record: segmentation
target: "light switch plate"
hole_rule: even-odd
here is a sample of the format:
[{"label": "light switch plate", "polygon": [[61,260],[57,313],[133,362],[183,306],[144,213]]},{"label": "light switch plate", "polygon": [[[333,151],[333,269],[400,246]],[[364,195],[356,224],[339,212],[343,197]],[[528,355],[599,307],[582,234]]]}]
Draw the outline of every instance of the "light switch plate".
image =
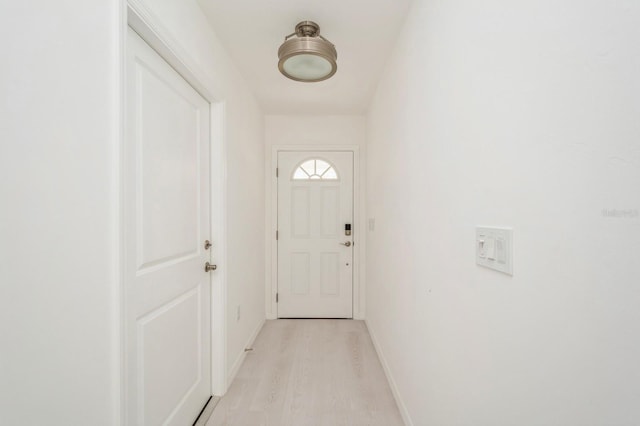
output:
[{"label": "light switch plate", "polygon": [[509,228],[485,227],[476,227],[476,264],[511,275],[513,275],[513,230]]}]

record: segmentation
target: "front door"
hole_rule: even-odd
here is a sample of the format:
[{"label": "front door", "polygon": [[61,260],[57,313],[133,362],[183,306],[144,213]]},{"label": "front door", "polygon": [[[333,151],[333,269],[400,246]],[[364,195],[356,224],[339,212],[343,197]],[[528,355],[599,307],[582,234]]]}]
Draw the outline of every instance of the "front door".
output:
[{"label": "front door", "polygon": [[124,152],[124,208],[125,318],[126,424],[131,426],[192,425],[211,394],[211,327],[210,274],[204,270],[205,262],[210,261],[210,250],[205,249],[204,241],[210,239],[210,105],[182,77],[133,31],[129,28],[127,42],[127,131]]},{"label": "front door", "polygon": [[352,318],[353,255],[353,152],[348,151],[330,152],[297,152],[283,151],[278,154],[278,318]]}]

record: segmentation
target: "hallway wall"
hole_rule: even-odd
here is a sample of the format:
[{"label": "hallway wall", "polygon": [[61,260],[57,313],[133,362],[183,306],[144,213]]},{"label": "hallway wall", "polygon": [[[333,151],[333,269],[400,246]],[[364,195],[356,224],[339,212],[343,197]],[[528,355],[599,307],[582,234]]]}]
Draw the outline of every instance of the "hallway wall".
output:
[{"label": "hallway wall", "polygon": [[[635,425],[640,422],[640,339],[640,261],[640,72],[640,6],[630,1],[589,0],[585,2],[525,0],[520,2],[459,0],[441,1],[416,0],[379,86],[368,116],[368,216],[375,219],[375,229],[367,235],[367,318],[408,419],[415,425],[519,426],[559,425],[568,426]],[[477,225],[514,227],[515,258],[513,278],[475,265],[475,226]]]},{"label": "hallway wall", "polygon": [[[2,179],[0,194],[0,424],[94,425],[120,425],[121,384],[119,239],[120,201],[121,86],[124,1],[66,0],[61,2],[39,1],[2,3],[0,7],[0,33],[6,42],[0,76],[0,167]],[[227,145],[227,199],[228,257],[225,262],[228,281],[228,371],[244,353],[244,345],[264,319],[264,132],[262,111],[215,36],[195,0],[149,0],[144,2],[187,53],[188,59],[203,69],[216,96],[225,103],[225,138]],[[242,306],[241,320],[236,321],[236,306]]]},{"label": "hallway wall", "polygon": [[116,228],[118,199],[117,184],[117,148],[119,141],[119,72],[120,8],[117,2],[95,0],[55,2],[37,0],[26,2],[1,2],[0,7],[0,34],[4,45],[0,78],[0,425],[42,424],[53,425],[114,425],[118,423],[119,383],[117,334],[118,242]]}]

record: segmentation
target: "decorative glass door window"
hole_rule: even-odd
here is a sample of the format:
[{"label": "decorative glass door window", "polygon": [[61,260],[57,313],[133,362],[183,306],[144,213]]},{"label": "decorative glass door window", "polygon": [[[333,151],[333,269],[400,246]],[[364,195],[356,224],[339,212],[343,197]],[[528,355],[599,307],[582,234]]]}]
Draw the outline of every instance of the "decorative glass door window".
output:
[{"label": "decorative glass door window", "polygon": [[334,167],[326,161],[321,159],[310,159],[304,161],[300,166],[295,169],[293,176],[293,180],[338,180],[338,176]]}]

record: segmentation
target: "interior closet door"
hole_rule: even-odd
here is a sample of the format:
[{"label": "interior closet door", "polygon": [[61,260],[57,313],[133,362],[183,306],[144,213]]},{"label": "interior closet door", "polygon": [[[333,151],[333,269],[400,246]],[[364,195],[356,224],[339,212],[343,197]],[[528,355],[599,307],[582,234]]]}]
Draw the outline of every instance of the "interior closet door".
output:
[{"label": "interior closet door", "polygon": [[210,105],[167,63],[130,28],[127,43],[127,132],[124,153],[125,291],[126,413],[128,425],[170,425],[183,426],[192,424],[211,395],[211,329],[210,273],[203,268],[211,256],[203,243],[210,238]]}]

